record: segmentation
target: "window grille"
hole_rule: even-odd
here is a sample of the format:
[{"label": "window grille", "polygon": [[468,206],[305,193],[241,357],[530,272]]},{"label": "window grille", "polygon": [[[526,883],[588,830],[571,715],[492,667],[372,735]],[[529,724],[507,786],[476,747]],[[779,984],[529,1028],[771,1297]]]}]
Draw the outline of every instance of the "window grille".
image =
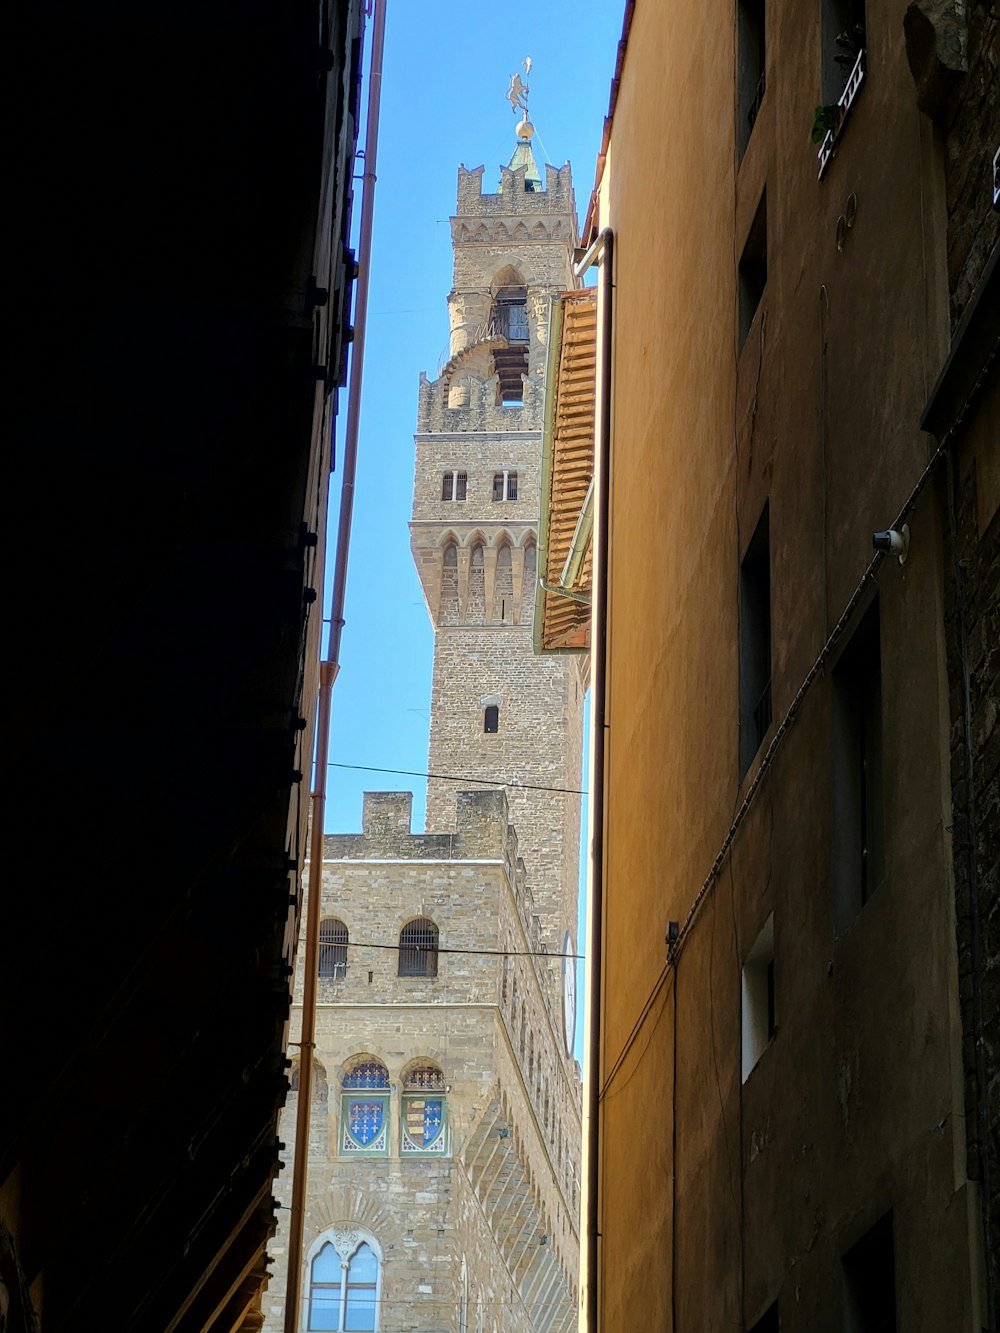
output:
[{"label": "window grille", "polygon": [[346,976],[347,966],[347,947],[349,940],[349,934],[346,926],[340,919],[332,918],[321,921],[319,935],[319,949],[318,974],[321,978],[338,979]]},{"label": "window grille", "polygon": [[493,485],[493,501],[497,502],[518,500],[518,475],[516,470],[505,470],[494,474]]},{"label": "window grille", "polygon": [[443,474],[442,481],[442,493],[441,497],[443,501],[464,501],[467,497],[467,471],[448,471]]},{"label": "window grille", "polygon": [[347,1089],[368,1088],[389,1089],[389,1077],[387,1068],[378,1060],[360,1061],[350,1066],[343,1076],[343,1087]]},{"label": "window grille", "polygon": [[404,977],[436,977],[438,970],[438,952],[439,932],[432,920],[425,918],[418,918],[408,923],[400,932],[398,975]]},{"label": "window grille", "polygon": [[410,1067],[405,1074],[403,1082],[404,1090],[409,1091],[441,1091],[445,1088],[443,1071],[436,1065],[429,1063]]},{"label": "window grille", "polygon": [[739,722],[740,776],[747,771],[772,722],[771,649],[771,597],[769,535],[769,508],[766,503],[740,568],[739,584],[740,636]]}]

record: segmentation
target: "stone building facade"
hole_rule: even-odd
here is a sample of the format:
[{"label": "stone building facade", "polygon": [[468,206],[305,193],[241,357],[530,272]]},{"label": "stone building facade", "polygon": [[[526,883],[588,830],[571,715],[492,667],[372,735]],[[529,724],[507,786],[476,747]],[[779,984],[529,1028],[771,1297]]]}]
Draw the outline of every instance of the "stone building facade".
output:
[{"label": "stone building facade", "polygon": [[[482,194],[482,170],[459,170],[449,359],[436,380],[420,379],[411,546],[435,630],[426,833],[412,833],[410,795],[367,793],[361,832],[325,838],[319,996],[300,1328],[506,1333],[570,1329],[576,1317],[581,1109],[579,1069],[572,1055],[572,988],[576,932],[583,691],[581,659],[537,659],[532,652],[531,623],[536,567],[541,416],[549,296],[571,286],[576,220],[570,169],[538,171],[530,149],[531,126],[522,121],[517,147],[496,194]],[[283,1328],[286,1240],[283,1228],[274,1243],[267,1329]],[[295,1064],[280,1134],[290,1163],[298,1089]]]}]

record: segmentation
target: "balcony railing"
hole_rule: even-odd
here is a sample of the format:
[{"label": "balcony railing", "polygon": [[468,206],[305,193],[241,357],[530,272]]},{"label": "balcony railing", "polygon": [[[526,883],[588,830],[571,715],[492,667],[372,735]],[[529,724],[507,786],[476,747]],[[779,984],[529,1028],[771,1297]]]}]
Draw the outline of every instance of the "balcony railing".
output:
[{"label": "balcony railing", "polygon": [[834,153],[836,145],[841,135],[851,108],[864,81],[866,72],[865,49],[860,49],[843,91],[836,105],[836,112],[833,125],[827,131],[820,145],[818,152],[819,167],[818,178],[822,179],[825,174]]},{"label": "balcony railing", "polygon": [[765,73],[762,71],[754,96],[747,113],[748,128],[752,130],[759,112],[765,90]]}]

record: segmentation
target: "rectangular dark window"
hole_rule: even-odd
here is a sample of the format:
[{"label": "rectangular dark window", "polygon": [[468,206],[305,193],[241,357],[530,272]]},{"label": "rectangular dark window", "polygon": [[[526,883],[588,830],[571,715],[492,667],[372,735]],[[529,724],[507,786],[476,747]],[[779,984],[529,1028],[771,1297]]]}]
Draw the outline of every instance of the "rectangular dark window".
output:
[{"label": "rectangular dark window", "polygon": [[891,1211],[880,1219],[842,1258],[844,1285],[845,1333],[896,1333],[896,1308],[893,1220]]},{"label": "rectangular dark window", "polygon": [[739,0],[738,11],[739,68],[738,73],[738,133],[739,155],[742,159],[755,122],[765,90],[765,0]]},{"label": "rectangular dark window", "polygon": [[823,105],[835,105],[842,94],[860,53],[866,48],[866,16],[864,0],[822,0],[822,51],[821,96]]},{"label": "rectangular dark window", "polygon": [[739,303],[739,347],[745,343],[765,289],[767,280],[767,213],[765,192],[762,196],[748,234],[740,261],[738,273]]},{"label": "rectangular dark window", "polygon": [[454,476],[453,472],[447,472],[443,475],[442,484],[442,501],[449,501],[453,500]]},{"label": "rectangular dark window", "polygon": [[467,494],[467,473],[463,471],[455,473],[455,501],[465,501]]},{"label": "rectangular dark window", "polygon": [[501,502],[504,498],[504,473],[498,473],[494,475],[493,484],[493,495],[492,497],[494,502]]},{"label": "rectangular dark window", "polygon": [[879,607],[876,599],[866,613],[833,672],[832,788],[833,802],[833,853],[832,882],[837,933],[848,928],[884,876],[883,760]]},{"label": "rectangular dark window", "polygon": [[769,508],[766,504],[741,565],[739,587],[740,637],[739,729],[740,733],[740,769],[741,777],[747,770],[771,724],[771,619],[770,596]]},{"label": "rectangular dark window", "polygon": [[768,917],[743,963],[741,982],[741,1057],[742,1078],[745,1082],[776,1032],[774,921],[773,914]]},{"label": "rectangular dark window", "polygon": [[780,1327],[778,1301],[775,1301],[752,1327],[748,1333],[780,1333]]},{"label": "rectangular dark window", "polygon": [[510,501],[516,501],[518,493],[518,479],[516,471],[507,472],[507,491],[506,498]]}]

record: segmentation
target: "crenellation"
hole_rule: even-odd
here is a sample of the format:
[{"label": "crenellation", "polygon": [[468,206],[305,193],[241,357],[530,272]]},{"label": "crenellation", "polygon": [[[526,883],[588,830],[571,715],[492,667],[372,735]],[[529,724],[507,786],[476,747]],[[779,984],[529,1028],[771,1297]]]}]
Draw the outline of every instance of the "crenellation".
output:
[{"label": "crenellation", "polygon": [[[575,208],[569,166],[539,174],[522,140],[496,194],[482,194],[483,168],[459,169],[457,216],[451,219],[455,277],[448,299],[450,345],[437,379],[419,376],[411,551],[435,630],[426,832],[413,832],[411,793],[371,791],[364,796],[361,832],[327,834],[323,840],[321,932],[310,1187],[306,1210],[307,1244],[317,1245],[325,1229],[357,1224],[381,1247],[383,1304],[377,1326],[386,1333],[472,1328],[479,1305],[504,1306],[504,1333],[569,1332],[576,1324],[582,1095],[579,1068],[564,1047],[560,953],[565,932],[576,926],[583,694],[578,658],[535,658],[531,638],[541,477],[541,429],[551,295],[574,285]],[[373,1148],[356,1153],[349,1136],[352,1096],[341,1082],[361,1059],[383,1080],[363,1097],[365,1115],[382,1115]],[[444,1127],[433,1151],[411,1151],[427,1105],[439,1106]],[[434,1097],[407,1101],[404,1082],[414,1066],[431,1069]],[[272,1283],[266,1329],[278,1333],[283,1311],[283,1273]],[[300,954],[289,1038],[298,1040],[304,979]],[[283,1228],[271,1253],[282,1254]]]}]

